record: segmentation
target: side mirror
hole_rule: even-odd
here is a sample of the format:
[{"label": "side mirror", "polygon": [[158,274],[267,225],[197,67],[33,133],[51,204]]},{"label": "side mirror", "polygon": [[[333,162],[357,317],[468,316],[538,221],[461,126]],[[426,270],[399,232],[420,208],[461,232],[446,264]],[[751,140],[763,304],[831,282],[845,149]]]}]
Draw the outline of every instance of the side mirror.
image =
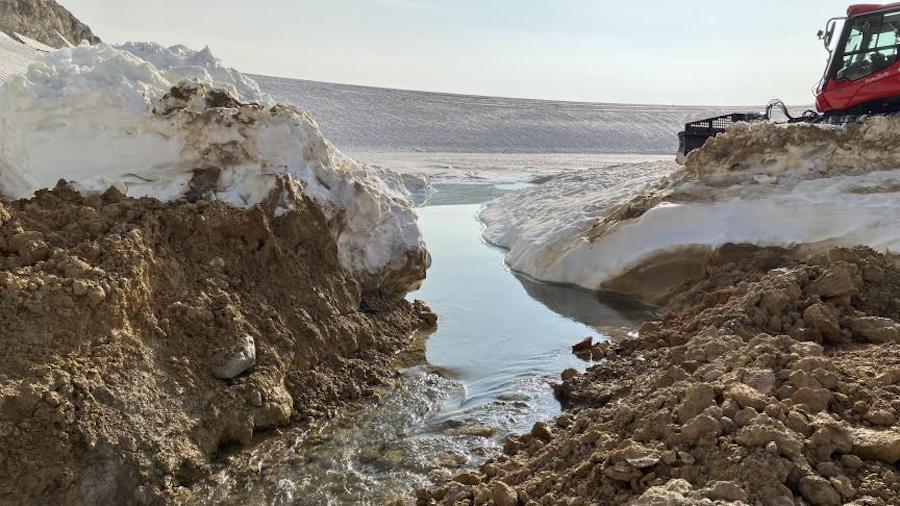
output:
[{"label": "side mirror", "polygon": [[833,18],[829,19],[826,25],[825,30],[818,30],[817,35],[818,39],[823,41],[824,46],[830,53],[830,46],[834,36],[836,29],[837,21],[842,20],[847,18]]}]

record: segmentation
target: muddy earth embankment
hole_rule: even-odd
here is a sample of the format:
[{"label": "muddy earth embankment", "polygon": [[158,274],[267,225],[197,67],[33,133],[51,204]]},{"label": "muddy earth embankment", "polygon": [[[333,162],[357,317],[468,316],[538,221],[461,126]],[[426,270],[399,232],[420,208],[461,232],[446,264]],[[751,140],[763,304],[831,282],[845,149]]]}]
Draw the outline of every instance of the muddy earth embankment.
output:
[{"label": "muddy earth embankment", "polygon": [[[566,408],[565,414],[505,443],[505,456],[439,486],[416,491],[418,504],[526,505],[530,504],[773,505],[900,505],[900,425],[900,276],[897,220],[898,160],[896,118],[873,118],[846,127],[768,124],[738,125],[689,156],[685,167],[664,173],[654,182],[622,183],[599,172],[567,175],[515,198],[499,199],[487,207],[488,238],[512,247],[507,263],[539,278],[618,290],[660,303],[662,319],[644,324],[636,337],[593,346],[590,353],[594,364],[583,374],[567,369],[555,392]],[[504,222],[497,219],[528,206],[538,207],[557,195],[578,195],[570,209],[551,206],[547,215]]]},{"label": "muddy earth embankment", "polygon": [[900,272],[892,259],[866,248],[840,249],[813,255],[782,249],[729,245],[708,259],[701,279],[686,286],[669,302],[664,319],[644,325],[635,339],[597,345],[591,350],[595,364],[584,374],[567,370],[556,389],[568,412],[505,443],[506,456],[458,477],[443,487],[417,491],[419,504],[636,504],[889,505],[900,501],[900,431],[896,430],[900,403]]},{"label": "muddy earth embankment", "polygon": [[[339,217],[328,218],[317,203],[298,193],[275,194],[266,202],[250,208],[234,208],[221,203],[162,203],[153,199],[126,198],[115,190],[85,198],[64,184],[51,191],[39,191],[33,199],[0,203],[0,342],[5,354],[0,366],[0,504],[87,504],[170,503],[187,487],[206,475],[221,452],[250,443],[254,434],[325,415],[342,404],[367,395],[389,373],[391,356],[406,344],[412,331],[434,322],[426,307],[404,301],[402,292],[367,290],[339,261],[334,230],[340,227]],[[291,201],[292,211],[276,215],[274,202]]]}]

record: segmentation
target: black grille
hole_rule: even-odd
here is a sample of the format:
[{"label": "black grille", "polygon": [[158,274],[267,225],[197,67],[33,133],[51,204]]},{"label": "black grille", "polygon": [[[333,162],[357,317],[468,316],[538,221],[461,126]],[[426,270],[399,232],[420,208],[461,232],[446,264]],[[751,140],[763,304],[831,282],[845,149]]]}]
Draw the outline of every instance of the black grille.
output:
[{"label": "black grille", "polygon": [[702,147],[709,138],[726,131],[733,124],[739,122],[750,122],[761,121],[765,119],[764,114],[748,113],[732,113],[734,114],[725,115],[687,123],[684,131],[679,133],[679,153],[684,156],[696,149]]},{"label": "black grille", "polygon": [[739,113],[735,113],[697,121],[686,124],[685,131],[689,133],[705,134],[709,135],[723,132],[733,124],[739,122],[745,122],[758,121],[763,119],[763,115],[750,113],[749,114]]}]

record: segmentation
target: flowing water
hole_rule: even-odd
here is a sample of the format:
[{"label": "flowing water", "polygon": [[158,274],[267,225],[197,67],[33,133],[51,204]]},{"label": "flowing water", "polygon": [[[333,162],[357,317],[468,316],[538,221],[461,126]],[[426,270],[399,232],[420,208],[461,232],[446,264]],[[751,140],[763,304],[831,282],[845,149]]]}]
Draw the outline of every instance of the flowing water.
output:
[{"label": "flowing water", "polygon": [[[529,430],[535,421],[552,419],[561,410],[549,386],[566,367],[582,369],[587,365],[571,355],[571,346],[587,336],[602,339],[631,331],[650,314],[648,308],[622,298],[604,297],[576,289],[536,282],[510,273],[503,263],[503,252],[483,243],[477,215],[480,204],[432,205],[418,209],[420,223],[434,262],[421,289],[409,297],[425,300],[439,316],[438,329],[427,338],[426,363],[402,370],[393,386],[380,390],[380,398],[311,427],[285,431],[262,442],[243,459],[242,469],[252,468],[253,474],[220,472],[215,486],[201,492],[203,502],[241,504],[382,504],[407,498],[414,488],[468,466],[475,466],[500,452],[505,435]],[[442,189],[457,194],[456,201],[471,202],[474,194],[489,196],[506,188],[469,188],[464,191],[449,186]]]}]

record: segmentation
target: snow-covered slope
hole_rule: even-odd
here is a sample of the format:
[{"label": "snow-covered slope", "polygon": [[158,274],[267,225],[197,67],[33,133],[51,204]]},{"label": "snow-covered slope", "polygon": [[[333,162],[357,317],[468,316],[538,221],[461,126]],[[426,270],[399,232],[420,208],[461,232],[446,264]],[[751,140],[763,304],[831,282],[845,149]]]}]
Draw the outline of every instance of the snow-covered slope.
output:
[{"label": "snow-covered slope", "polygon": [[11,75],[24,73],[30,63],[36,58],[39,52],[23,44],[12,39],[4,33],[0,32],[0,86]]},{"label": "snow-covered slope", "polygon": [[626,153],[671,154],[677,149],[676,133],[690,120],[746,109],[742,107],[692,107],[564,102],[460,95],[344,85],[274,77],[254,76],[262,88],[281,102],[300,104],[314,115],[326,136],[343,149],[354,152],[381,151],[407,151],[485,153]]},{"label": "snow-covered slope", "polygon": [[291,210],[293,196],[301,192],[321,205],[324,212],[338,223],[338,259],[367,286],[406,289],[405,283],[419,279],[395,279],[397,273],[423,272],[428,260],[410,203],[379,173],[344,156],[323,138],[311,116],[293,107],[269,107],[275,102],[260,92],[253,81],[224,66],[207,51],[196,52],[182,47],[167,49],[154,44],[128,45],[121,49],[101,44],[62,49],[39,56],[24,75],[12,75],[0,89],[0,194],[14,198],[28,198],[35,190],[54,186],[60,178],[70,181],[84,192],[104,191],[112,185],[132,197],[150,196],[165,201],[203,197],[243,207],[263,203],[277,214]]},{"label": "snow-covered slope", "polygon": [[799,246],[867,245],[879,251],[900,254],[900,118],[873,118],[864,124],[841,128],[804,125],[780,126],[770,124],[740,125],[691,156],[683,170],[664,164],[623,166],[613,171],[589,170],[562,176],[539,187],[502,198],[487,205],[481,215],[486,224],[485,239],[509,249],[507,260],[512,268],[541,280],[578,285],[590,289],[623,291],[652,299],[663,299],[674,285],[701,265],[706,252],[729,243],[763,246]]}]

